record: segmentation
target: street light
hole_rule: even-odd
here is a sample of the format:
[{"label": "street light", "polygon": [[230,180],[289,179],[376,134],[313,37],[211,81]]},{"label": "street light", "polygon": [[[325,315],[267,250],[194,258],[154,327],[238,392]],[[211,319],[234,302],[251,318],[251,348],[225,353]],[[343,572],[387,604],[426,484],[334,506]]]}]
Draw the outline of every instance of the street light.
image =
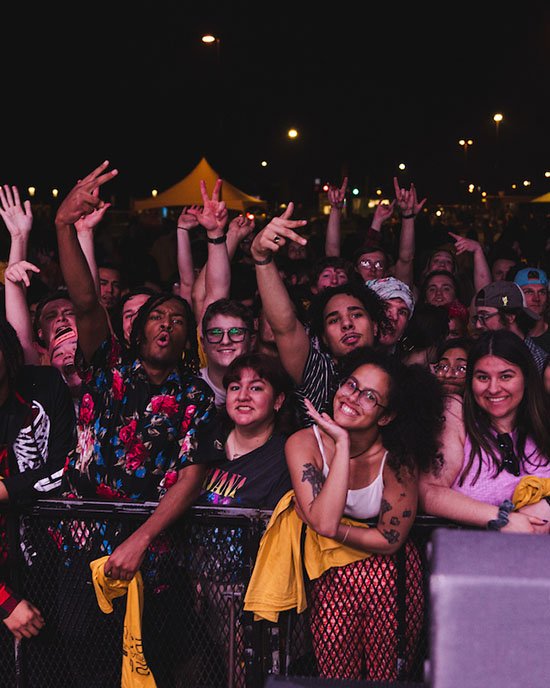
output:
[{"label": "street light", "polygon": [[493,119],[496,125],[496,135],[498,141],[499,127],[500,123],[503,119],[503,115],[501,113],[498,113],[494,114]]},{"label": "street light", "polygon": [[201,37],[202,42],[206,44],[210,44],[215,43],[216,45],[217,57],[219,57],[220,53],[220,39],[217,37],[211,34],[206,34]]},{"label": "street light", "polygon": [[473,140],[469,139],[468,140],[464,139],[458,140],[458,144],[464,148],[465,160],[467,160],[467,154],[469,146],[473,145]]},{"label": "street light", "polygon": [[287,133],[288,137],[292,139],[297,137],[298,136],[298,132],[296,129],[292,128]]}]

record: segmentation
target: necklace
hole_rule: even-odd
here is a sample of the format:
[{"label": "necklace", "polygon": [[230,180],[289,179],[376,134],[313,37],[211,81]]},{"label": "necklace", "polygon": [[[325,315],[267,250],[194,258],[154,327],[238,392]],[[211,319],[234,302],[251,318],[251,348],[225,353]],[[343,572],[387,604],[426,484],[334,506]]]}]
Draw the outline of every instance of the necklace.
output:
[{"label": "necklace", "polygon": [[367,451],[369,449],[368,447],[366,448],[360,452],[356,454],[349,457],[351,459],[349,460],[356,458]]},{"label": "necklace", "polygon": [[229,457],[231,461],[232,460],[238,458],[243,455],[248,454],[269,441],[273,437],[273,432],[266,438],[265,442],[256,446],[237,452],[237,448],[235,438],[233,430],[229,435],[226,441],[231,456]]}]

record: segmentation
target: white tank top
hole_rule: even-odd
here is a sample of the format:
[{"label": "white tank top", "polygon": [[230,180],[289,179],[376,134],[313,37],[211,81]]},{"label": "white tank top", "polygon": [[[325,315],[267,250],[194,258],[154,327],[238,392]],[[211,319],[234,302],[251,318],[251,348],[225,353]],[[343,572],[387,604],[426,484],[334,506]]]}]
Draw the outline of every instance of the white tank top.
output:
[{"label": "white tank top", "polygon": [[[380,511],[382,497],[384,485],[383,480],[383,470],[387,454],[387,450],[383,457],[378,475],[373,482],[362,488],[354,490],[348,490],[344,514],[349,517],[363,520],[376,517]],[[326,479],[329,472],[329,468],[326,458],[322,441],[318,431],[318,427],[314,424],[313,429],[316,437],[323,461],[323,474]]]}]

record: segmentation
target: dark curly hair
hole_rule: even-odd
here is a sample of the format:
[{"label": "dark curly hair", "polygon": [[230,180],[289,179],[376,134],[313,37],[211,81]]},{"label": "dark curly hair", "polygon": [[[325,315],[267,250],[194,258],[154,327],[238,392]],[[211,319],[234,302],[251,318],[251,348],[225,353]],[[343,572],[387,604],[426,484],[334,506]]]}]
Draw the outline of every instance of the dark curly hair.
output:
[{"label": "dark curly hair", "polygon": [[388,452],[388,464],[397,472],[402,466],[411,471],[415,470],[426,471],[438,466],[439,438],[442,427],[444,405],[441,387],[433,374],[427,369],[417,364],[408,366],[394,357],[368,347],[360,347],[347,354],[339,363],[339,380],[345,380],[359,367],[370,364],[384,371],[390,379],[390,385],[388,397],[388,411],[394,414],[394,418],[386,425],[379,427],[383,445]]},{"label": "dark curly hair", "polygon": [[139,310],[133,322],[132,327],[129,346],[130,350],[135,357],[139,357],[140,353],[140,348],[144,338],[145,325],[151,312],[156,308],[164,303],[174,300],[179,302],[182,306],[186,317],[187,329],[187,344],[184,357],[180,365],[190,373],[196,374],[199,369],[199,362],[197,336],[197,325],[191,308],[187,301],[179,296],[169,292],[160,292],[151,296]]},{"label": "dark curly hair", "polygon": [[15,330],[9,322],[2,316],[0,316],[0,350],[3,355],[9,390],[13,389],[15,383],[24,365],[24,353],[22,347]]},{"label": "dark curly hair", "polygon": [[390,324],[387,316],[384,302],[373,290],[361,283],[350,282],[334,287],[327,287],[313,297],[308,313],[309,315],[310,334],[318,337],[322,346],[322,337],[325,327],[324,311],[329,301],[336,295],[345,294],[353,297],[362,303],[372,322],[378,326],[377,340],[382,333],[390,330]]}]

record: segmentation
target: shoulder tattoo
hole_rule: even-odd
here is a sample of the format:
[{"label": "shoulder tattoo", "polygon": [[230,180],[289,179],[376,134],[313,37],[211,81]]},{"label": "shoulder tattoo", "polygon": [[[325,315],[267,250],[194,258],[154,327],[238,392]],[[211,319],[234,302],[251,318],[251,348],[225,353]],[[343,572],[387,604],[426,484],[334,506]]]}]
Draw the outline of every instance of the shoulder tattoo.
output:
[{"label": "shoulder tattoo", "polygon": [[323,473],[315,466],[311,463],[305,463],[302,475],[302,482],[309,482],[312,488],[313,500],[317,497],[321,491],[325,480]]}]

